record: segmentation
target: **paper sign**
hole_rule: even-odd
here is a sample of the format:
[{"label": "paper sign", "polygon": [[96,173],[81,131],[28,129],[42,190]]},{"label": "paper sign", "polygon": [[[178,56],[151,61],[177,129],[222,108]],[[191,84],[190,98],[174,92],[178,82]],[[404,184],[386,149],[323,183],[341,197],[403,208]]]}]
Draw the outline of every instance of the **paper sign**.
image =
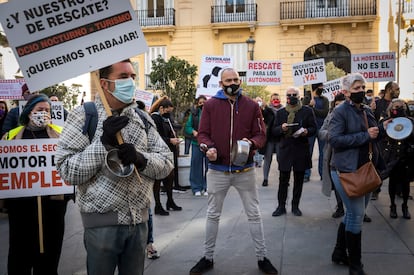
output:
[{"label": "paper sign", "polygon": [[[62,102],[52,101],[51,104],[51,114],[52,124],[58,125],[63,127],[64,125],[64,109],[63,104]],[[27,102],[26,100],[20,100],[19,103],[18,107],[19,109],[19,115],[21,114]]]},{"label": "paper sign", "polygon": [[294,64],[292,66],[293,79],[296,86],[302,86],[310,84],[318,83],[322,83],[326,82],[326,76],[325,63],[323,58],[317,59]]},{"label": "paper sign", "polygon": [[0,99],[22,99],[22,87],[24,83],[25,83],[23,79],[0,79]]},{"label": "paper sign", "polygon": [[35,91],[100,68],[147,51],[147,46],[142,31],[139,26],[136,14],[133,11],[129,0],[88,0],[66,1],[54,0],[37,0],[35,1],[10,1],[0,5],[0,19],[6,33],[9,42],[19,64],[20,68],[31,91]]},{"label": "paper sign", "polygon": [[0,140],[0,198],[10,198],[49,195],[66,194],[73,193],[73,187],[65,183],[59,175],[55,167],[55,155],[58,139],[25,139],[21,140]]},{"label": "paper sign", "polygon": [[202,59],[200,69],[200,74],[199,83],[197,86],[196,98],[200,96],[200,95],[211,96],[215,95],[220,88],[219,84],[220,78],[220,71],[224,68],[228,68],[233,66],[233,61],[231,57],[221,56],[203,56]]},{"label": "paper sign", "polygon": [[384,52],[382,53],[378,53],[356,54],[351,56],[351,68],[352,72],[356,72],[361,73],[368,82],[395,81],[395,68],[396,70],[395,60],[396,60],[394,52]]},{"label": "paper sign", "polygon": [[263,86],[272,85],[280,85],[282,77],[282,61],[248,61],[248,68],[246,74],[247,82],[246,80],[247,85],[259,85]]},{"label": "paper sign", "polygon": [[322,95],[328,98],[329,101],[333,101],[336,95],[337,95],[343,92],[341,84],[341,78],[326,82],[325,82],[323,86],[324,91],[323,91]]},{"label": "paper sign", "polygon": [[141,90],[136,90],[135,95],[135,99],[141,101],[145,104],[145,110],[149,112],[152,105],[153,100],[154,96],[154,94],[153,93]]}]

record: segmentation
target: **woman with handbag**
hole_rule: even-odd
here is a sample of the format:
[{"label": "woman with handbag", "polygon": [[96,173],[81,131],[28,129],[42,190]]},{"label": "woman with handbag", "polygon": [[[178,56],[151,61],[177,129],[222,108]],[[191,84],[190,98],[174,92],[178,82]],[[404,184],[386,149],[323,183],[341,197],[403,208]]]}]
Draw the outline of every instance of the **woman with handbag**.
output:
[{"label": "woman with handbag", "polygon": [[[371,160],[376,167],[380,163],[380,156],[376,144],[377,141],[385,132],[384,128],[378,126],[374,116],[369,107],[362,104],[365,94],[365,79],[360,73],[351,73],[342,78],[342,88],[344,93],[348,100],[338,106],[333,110],[331,120],[328,127],[328,141],[333,150],[331,161],[331,176],[336,189],[339,193],[345,206],[346,210],[343,220],[340,224],[338,229],[337,242],[332,256],[332,260],[337,263],[349,264],[349,274],[362,275],[366,274],[363,269],[361,261],[361,233],[365,209],[370,199],[370,194],[369,192],[358,197],[351,197],[345,191],[340,179],[340,174],[354,172]],[[371,159],[369,152],[372,150]]]}]

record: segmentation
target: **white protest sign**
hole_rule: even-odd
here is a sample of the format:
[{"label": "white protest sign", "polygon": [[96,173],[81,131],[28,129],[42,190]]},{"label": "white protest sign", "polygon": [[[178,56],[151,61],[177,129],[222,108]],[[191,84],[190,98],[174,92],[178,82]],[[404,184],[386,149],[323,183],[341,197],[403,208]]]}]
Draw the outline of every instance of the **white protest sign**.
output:
[{"label": "white protest sign", "polygon": [[293,79],[296,86],[302,86],[310,84],[318,83],[322,83],[326,82],[326,78],[325,63],[323,58],[317,59],[293,64],[292,67]]},{"label": "white protest sign", "polygon": [[22,87],[24,83],[25,83],[23,79],[0,79],[0,99],[22,99]]},{"label": "white protest sign", "polygon": [[220,71],[224,68],[233,67],[233,62],[232,57],[220,56],[203,56],[201,62],[199,78],[199,83],[197,86],[196,98],[201,95],[204,95],[209,97],[215,95],[220,88],[219,84],[220,78]]},{"label": "white protest sign", "polygon": [[56,150],[58,139],[25,139],[21,140],[0,140],[0,198],[8,198],[33,196],[52,195],[73,193],[73,187],[65,183],[59,175],[55,167],[55,160],[54,155]]},{"label": "white protest sign", "polygon": [[324,91],[323,91],[322,95],[328,98],[329,101],[333,101],[336,95],[342,93],[341,78],[337,79],[323,83],[323,87]]},{"label": "white protest sign", "polygon": [[396,67],[395,63],[396,59],[394,52],[384,52],[382,53],[375,53],[359,54],[355,54],[351,56],[351,70],[354,74],[355,72],[361,73],[368,82],[395,81],[395,71]]},{"label": "white protest sign", "polygon": [[142,90],[136,90],[135,93],[135,99],[141,101],[145,104],[145,108],[148,112],[150,109],[153,101],[154,95],[153,93]]},{"label": "white protest sign", "polygon": [[0,5],[0,20],[30,90],[35,91],[100,68],[147,51],[147,45],[138,23],[137,17],[132,8],[129,0],[78,0],[74,1],[46,0],[37,0],[33,1],[10,1]]},{"label": "white protest sign", "polygon": [[263,85],[261,86],[270,85],[280,85],[282,77],[282,61],[248,61],[248,68],[246,74],[247,79],[246,84],[251,86],[256,85]]}]

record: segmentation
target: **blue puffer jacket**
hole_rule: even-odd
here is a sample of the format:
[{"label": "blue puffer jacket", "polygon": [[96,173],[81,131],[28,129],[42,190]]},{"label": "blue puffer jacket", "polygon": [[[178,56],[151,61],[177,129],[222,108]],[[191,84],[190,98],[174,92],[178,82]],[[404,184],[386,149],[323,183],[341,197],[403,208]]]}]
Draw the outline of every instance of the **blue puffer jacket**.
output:
[{"label": "blue puffer jacket", "polygon": [[[385,131],[382,125],[378,125],[372,112],[368,107],[363,104],[360,110],[352,103],[347,101],[333,109],[332,117],[328,127],[328,140],[333,149],[333,153],[331,161],[331,165],[332,169],[336,169],[342,172],[354,172],[361,166],[368,161],[369,142],[371,141],[373,149],[373,162],[377,169],[379,170],[383,169],[384,165],[380,156],[378,142],[384,135]],[[373,140],[370,139],[365,123],[363,112],[367,114],[368,123],[369,127],[379,126],[380,132],[377,138]]]}]

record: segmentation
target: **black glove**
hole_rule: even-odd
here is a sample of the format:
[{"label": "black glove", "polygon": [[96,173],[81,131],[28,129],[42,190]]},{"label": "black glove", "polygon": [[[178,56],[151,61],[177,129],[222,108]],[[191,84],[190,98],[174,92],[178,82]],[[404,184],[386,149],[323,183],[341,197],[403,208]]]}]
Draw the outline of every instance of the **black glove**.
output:
[{"label": "black glove", "polygon": [[136,151],[134,145],[129,143],[124,143],[118,146],[119,151],[118,152],[118,156],[120,159],[123,165],[128,165],[132,163],[136,166],[138,170],[142,171],[146,167],[147,163],[147,159],[144,157],[142,153]]},{"label": "black glove", "polygon": [[101,137],[101,141],[103,145],[109,145],[114,146],[118,145],[118,142],[116,137],[116,133],[118,132],[128,124],[129,120],[129,118],[125,116],[109,116],[103,123],[103,133]]}]

